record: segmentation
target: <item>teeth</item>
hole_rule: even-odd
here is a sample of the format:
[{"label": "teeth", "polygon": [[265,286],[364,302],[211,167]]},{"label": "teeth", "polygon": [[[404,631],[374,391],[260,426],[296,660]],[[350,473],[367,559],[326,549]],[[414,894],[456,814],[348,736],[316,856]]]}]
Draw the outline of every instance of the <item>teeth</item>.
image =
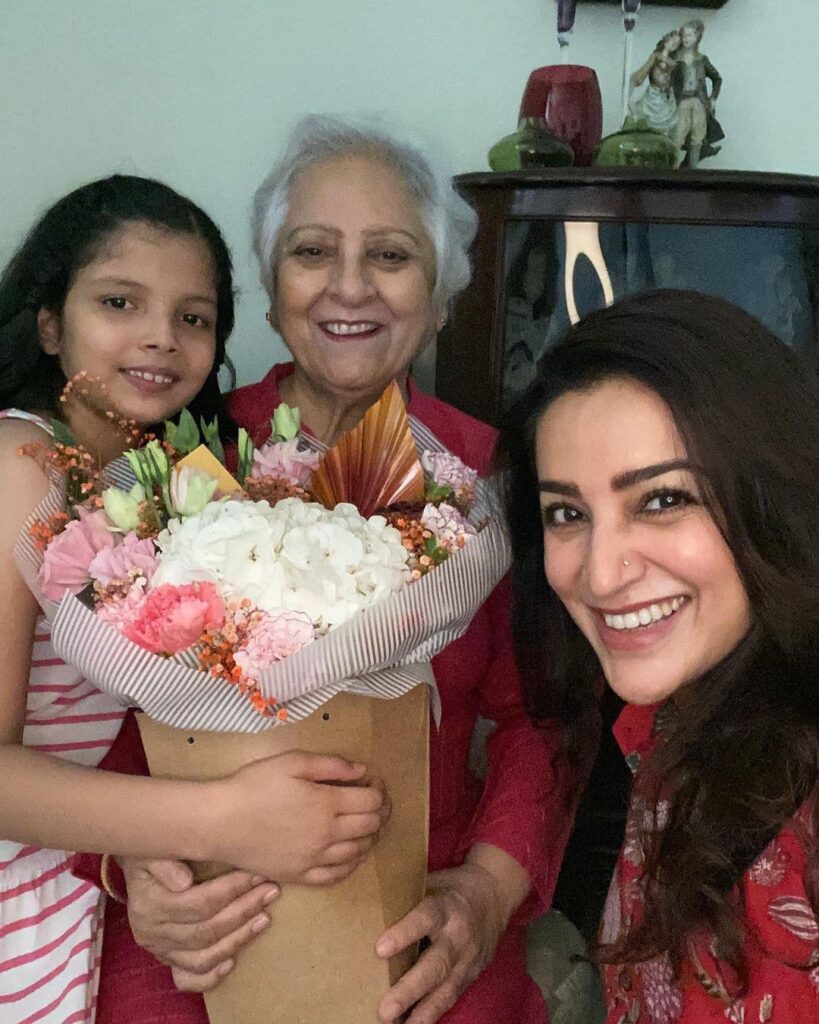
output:
[{"label": "teeth", "polygon": [[378,328],[379,324],[372,322],[349,323],[343,322],[332,322],[324,325],[326,330],[331,333],[341,335],[360,334],[368,332]]},{"label": "teeth", "polygon": [[173,383],[173,378],[168,376],[150,373],[145,371],[131,370],[127,370],[126,373],[131,376],[140,378],[150,382],[157,382],[163,384],[169,384]]},{"label": "teeth", "polygon": [[604,614],[604,619],[608,627],[618,630],[629,630],[649,625],[671,616],[686,602],[684,597],[676,597],[670,601],[664,601],[659,604],[655,603],[644,607],[635,612],[630,612],[623,615],[617,614]]}]

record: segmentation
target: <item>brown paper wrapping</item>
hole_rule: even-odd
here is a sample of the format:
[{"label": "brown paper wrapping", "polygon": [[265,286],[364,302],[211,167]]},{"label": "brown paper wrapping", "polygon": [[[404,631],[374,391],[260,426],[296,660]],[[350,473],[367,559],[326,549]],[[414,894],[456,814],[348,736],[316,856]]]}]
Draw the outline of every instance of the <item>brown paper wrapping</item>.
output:
[{"label": "brown paper wrapping", "polygon": [[[331,887],[286,885],[271,909],[272,925],[239,954],[234,970],[205,1000],[211,1024],[376,1024],[379,998],[413,963],[414,951],[386,962],[375,956],[374,944],[381,933],[411,910],[423,898],[426,873],[428,826],[428,687],[421,684],[399,698],[387,700],[340,693],[305,720],[255,734],[188,731],[162,725],[142,714],[137,717],[152,775],[199,780],[223,776],[254,760],[296,749],[341,756],[367,764],[370,774],[384,779],[393,804],[392,815],[373,851],[351,877]],[[198,881],[222,872],[221,865],[196,865]]]}]

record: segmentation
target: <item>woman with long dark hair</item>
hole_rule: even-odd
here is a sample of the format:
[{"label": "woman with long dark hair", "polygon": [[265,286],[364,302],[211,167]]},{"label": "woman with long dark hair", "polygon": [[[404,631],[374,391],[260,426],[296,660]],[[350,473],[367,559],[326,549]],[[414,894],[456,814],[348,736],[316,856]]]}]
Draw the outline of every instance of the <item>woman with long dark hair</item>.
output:
[{"label": "woman with long dark hair", "polygon": [[614,729],[635,775],[631,809],[599,939],[610,1022],[819,1021],[819,855],[816,789],[819,769],[819,385],[813,372],[753,317],[716,298],[670,290],[631,298],[581,320],[542,360],[537,381],[512,412],[502,439],[514,549],[515,627],[520,669],[532,714],[564,719],[577,746],[594,723],[600,674],[628,704]]}]

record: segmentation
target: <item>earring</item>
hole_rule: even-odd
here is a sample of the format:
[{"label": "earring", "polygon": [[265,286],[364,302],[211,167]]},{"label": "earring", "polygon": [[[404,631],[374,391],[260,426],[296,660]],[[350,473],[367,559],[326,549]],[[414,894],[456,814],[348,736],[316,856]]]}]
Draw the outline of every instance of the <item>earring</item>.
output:
[{"label": "earring", "polygon": [[269,310],[265,312],[265,318],[268,323],[272,322],[271,321],[271,315]]},{"label": "earring", "polygon": [[439,321],[439,330],[446,326],[447,321],[445,317],[441,317]]},{"label": "earring", "polygon": [[628,567],[630,564],[629,560],[624,559],[623,564],[624,566]]}]

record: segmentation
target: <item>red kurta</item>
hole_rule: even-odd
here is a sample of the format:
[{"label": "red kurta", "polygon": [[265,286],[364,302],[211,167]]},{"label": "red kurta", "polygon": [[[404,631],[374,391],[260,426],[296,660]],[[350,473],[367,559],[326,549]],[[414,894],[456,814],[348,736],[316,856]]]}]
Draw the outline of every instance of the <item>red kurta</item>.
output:
[{"label": "red kurta", "polygon": [[[714,959],[706,937],[698,936],[676,983],[667,957],[625,966],[607,965],[603,968],[608,1024],[723,1024],[727,1021],[736,1024],[810,1024],[819,1020],[819,924],[807,899],[804,880],[807,819],[801,810],[743,874],[738,886],[745,912],[746,950],[750,979],[747,993],[739,997],[737,980],[728,966]],[[647,811],[638,794],[634,794],[625,837],[603,919],[603,940],[612,941],[626,920],[640,916],[642,904],[641,879],[643,857],[634,822]],[[655,707],[626,706],[615,726],[615,736],[634,770],[652,749]]]},{"label": "red kurta", "polygon": [[[525,714],[511,646],[507,581],[503,581],[476,615],[467,633],[432,660],[442,702],[442,725],[431,732],[429,869],[433,871],[461,863],[472,844],[489,843],[506,851],[522,865],[532,879],[533,893],[508,929],[491,964],[442,1021],[453,1024],[543,1024],[547,1018],[542,996],[525,969],[524,924],[549,907],[575,809],[566,807],[570,773],[562,757],[560,732],[537,732]],[[123,907],[108,902],[97,1024],[207,1024],[202,997],[176,992],[169,971],[134,943]],[[487,426],[410,386],[409,412],[423,422],[452,452],[484,476],[490,469],[496,433]],[[269,420],[279,401],[278,382],[292,372],[292,363],[275,366],[261,382],[237,390],[230,398],[231,415],[259,441],[269,437]],[[489,773],[482,786],[468,769],[470,742],[478,715],[498,723],[488,743]],[[137,730],[129,719],[106,767],[137,772],[146,770]],[[86,857],[83,872],[93,869],[93,860]]]}]

